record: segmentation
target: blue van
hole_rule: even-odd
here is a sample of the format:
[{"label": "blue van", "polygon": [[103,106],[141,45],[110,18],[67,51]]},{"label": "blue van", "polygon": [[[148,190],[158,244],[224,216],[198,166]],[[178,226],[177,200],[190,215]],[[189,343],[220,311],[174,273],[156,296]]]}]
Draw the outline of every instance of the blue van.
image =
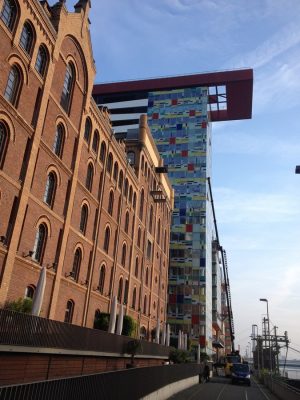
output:
[{"label": "blue van", "polygon": [[245,383],[249,386],[251,385],[250,374],[250,368],[248,364],[238,363],[234,363],[232,366],[232,384],[234,384],[240,382]]}]

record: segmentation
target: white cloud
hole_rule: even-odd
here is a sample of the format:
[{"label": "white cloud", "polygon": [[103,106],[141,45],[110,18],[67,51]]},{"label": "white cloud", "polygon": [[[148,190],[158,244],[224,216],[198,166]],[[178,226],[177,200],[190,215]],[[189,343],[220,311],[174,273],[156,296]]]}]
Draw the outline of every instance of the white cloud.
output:
[{"label": "white cloud", "polygon": [[291,48],[299,44],[300,42],[300,27],[299,23],[290,23],[270,37],[252,51],[244,55],[237,63],[237,67],[247,67],[258,68],[263,66]]}]

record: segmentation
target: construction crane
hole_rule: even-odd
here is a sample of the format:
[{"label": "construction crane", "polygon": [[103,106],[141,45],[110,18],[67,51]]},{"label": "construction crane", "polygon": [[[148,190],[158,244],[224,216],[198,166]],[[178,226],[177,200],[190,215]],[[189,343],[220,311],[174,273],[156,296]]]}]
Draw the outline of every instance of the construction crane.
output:
[{"label": "construction crane", "polygon": [[235,339],[234,331],[233,312],[232,314],[231,297],[229,279],[228,273],[228,269],[226,252],[220,244],[218,232],[215,212],[213,199],[210,179],[209,177],[207,178],[209,190],[212,209],[216,238],[218,249],[221,253],[221,257],[224,277],[225,285],[225,291],[227,303],[228,313],[229,324],[230,334],[232,346],[232,353],[235,353],[234,339]]}]

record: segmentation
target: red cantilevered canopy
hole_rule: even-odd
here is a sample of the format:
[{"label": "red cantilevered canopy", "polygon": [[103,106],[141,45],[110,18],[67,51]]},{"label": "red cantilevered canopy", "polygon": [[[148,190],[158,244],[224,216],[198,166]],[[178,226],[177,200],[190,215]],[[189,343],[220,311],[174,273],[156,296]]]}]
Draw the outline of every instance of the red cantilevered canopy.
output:
[{"label": "red cantilevered canopy", "polygon": [[236,70],[179,76],[141,80],[96,84],[93,90],[93,95],[106,95],[120,93],[126,93],[144,91],[169,90],[178,88],[197,87],[209,87],[209,105],[211,121],[221,121],[245,119],[251,118],[252,114],[253,78],[253,69],[244,69],[242,70]]}]

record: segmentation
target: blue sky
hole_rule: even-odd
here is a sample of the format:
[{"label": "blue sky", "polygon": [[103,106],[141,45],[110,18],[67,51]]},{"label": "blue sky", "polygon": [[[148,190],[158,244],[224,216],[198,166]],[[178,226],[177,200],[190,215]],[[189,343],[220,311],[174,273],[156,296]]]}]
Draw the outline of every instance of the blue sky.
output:
[{"label": "blue sky", "polygon": [[[300,163],[300,22],[300,0],[171,0],[127,0],[99,1],[93,0],[90,14],[92,39],[97,69],[96,82],[116,81],[249,67],[254,69],[253,119],[240,121],[213,123],[213,168],[212,183],[221,244],[227,250],[236,335],[236,346],[240,345],[243,354],[248,343],[252,324],[257,324],[261,333],[261,320],[266,312],[266,304],[258,301],[260,297],[269,299],[271,327],[278,326],[281,334],[287,329],[293,347],[300,349],[300,200],[300,175],[294,175],[295,165]],[[75,0],[66,2],[71,11]],[[300,354],[290,352],[290,357],[300,358]]]}]

